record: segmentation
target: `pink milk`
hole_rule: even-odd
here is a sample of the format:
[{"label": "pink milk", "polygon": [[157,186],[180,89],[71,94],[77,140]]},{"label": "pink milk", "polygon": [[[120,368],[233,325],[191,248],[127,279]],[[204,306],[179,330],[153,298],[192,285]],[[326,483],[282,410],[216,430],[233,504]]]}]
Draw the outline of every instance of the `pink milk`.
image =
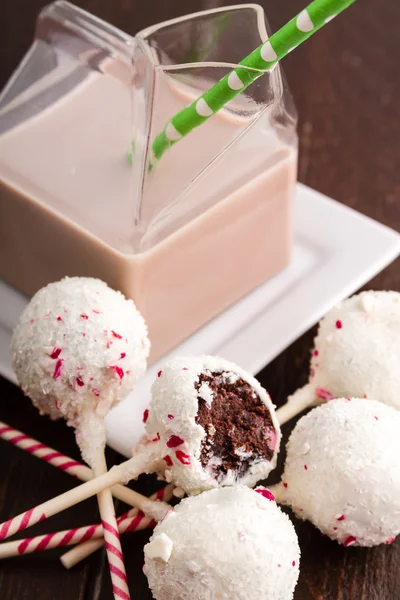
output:
[{"label": "pink milk", "polygon": [[[291,218],[297,159],[294,120],[284,123],[285,110],[273,112],[244,95],[173,146],[151,170],[147,169],[149,142],[171,116],[194,99],[210,82],[210,72],[175,74],[159,71],[153,79],[150,124],[142,129],[141,122],[148,121],[148,100],[143,82],[151,69],[145,62],[133,94],[126,62],[107,56],[96,70],[77,64],[63,48],[57,64],[0,109],[0,268],[7,281],[28,295],[66,275],[97,276],[136,301],[149,326],[154,361],[223,310],[285,267],[290,259],[292,236]],[[134,137],[135,149],[132,166],[125,156]],[[25,106],[35,107],[28,115]]]}]

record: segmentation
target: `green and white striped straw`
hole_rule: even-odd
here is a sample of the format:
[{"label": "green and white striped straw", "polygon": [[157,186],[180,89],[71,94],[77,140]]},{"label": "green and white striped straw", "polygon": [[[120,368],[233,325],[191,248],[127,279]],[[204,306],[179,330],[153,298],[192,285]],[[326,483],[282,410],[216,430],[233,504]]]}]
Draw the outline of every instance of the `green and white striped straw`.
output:
[{"label": "green and white striped straw", "polygon": [[155,161],[159,160],[166,150],[194,129],[199,126],[245,89],[256,79],[268,71],[291,51],[307,39],[341,12],[355,2],[355,0],[314,0],[301,12],[239,63],[241,65],[225,76],[191,104],[179,112],[167,123],[162,132],[158,134],[153,143],[152,148]]}]

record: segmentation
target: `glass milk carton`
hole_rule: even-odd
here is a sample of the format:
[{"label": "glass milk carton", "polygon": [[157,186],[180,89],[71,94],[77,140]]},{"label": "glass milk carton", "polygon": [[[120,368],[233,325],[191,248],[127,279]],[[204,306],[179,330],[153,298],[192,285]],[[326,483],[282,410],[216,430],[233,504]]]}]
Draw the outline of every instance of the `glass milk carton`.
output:
[{"label": "glass milk carton", "polygon": [[29,296],[46,284],[68,275],[99,277],[134,300],[148,322],[155,360],[220,312],[285,267],[290,259],[292,228],[291,223],[297,159],[296,115],[279,65],[261,77],[207,121],[175,144],[149,169],[152,141],[174,114],[197,98],[268,37],[263,10],[258,5],[243,5],[197,13],[150,27],[132,37],[62,0],[45,8],[38,18],[35,41],[0,97],[0,271],[7,281]]}]

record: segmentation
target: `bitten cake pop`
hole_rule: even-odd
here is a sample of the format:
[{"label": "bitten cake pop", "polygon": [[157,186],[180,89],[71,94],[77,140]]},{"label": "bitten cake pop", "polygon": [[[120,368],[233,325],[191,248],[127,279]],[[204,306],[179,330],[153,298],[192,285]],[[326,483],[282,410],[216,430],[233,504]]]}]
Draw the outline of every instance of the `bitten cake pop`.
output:
[{"label": "bitten cake pop", "polygon": [[400,531],[400,412],[378,401],[346,398],[334,400],[315,409],[299,420],[290,437],[287,446],[287,456],[282,482],[273,490],[278,501],[290,505],[299,518],[309,520],[325,534],[344,545],[372,546],[393,541]]},{"label": "bitten cake pop", "polygon": [[150,438],[158,439],[158,449],[163,459],[161,470],[168,480],[172,480],[190,494],[222,485],[232,485],[239,482],[252,487],[259,481],[266,478],[276,464],[281,436],[273,405],[268,394],[254,377],[233,363],[217,357],[204,356],[196,358],[177,358],[170,361],[159,372],[152,389],[152,400],[150,410],[145,412],[146,428]]},{"label": "bitten cake pop", "polygon": [[287,404],[277,410],[277,414],[280,424],[284,423],[306,408],[333,398],[352,396],[363,398],[373,398],[400,409],[400,294],[392,291],[367,291],[347,299],[331,310],[320,323],[311,358],[309,383],[289,397]]},{"label": "bitten cake pop", "polygon": [[[206,356],[198,358],[179,358],[173,360],[160,370],[152,391],[152,402],[142,417],[147,427],[147,435],[143,436],[129,460],[113,467],[109,472],[53,499],[37,507],[35,512],[44,511],[47,515],[54,514],[120,482],[126,483],[144,473],[155,473],[176,484],[182,493],[194,494],[217,486],[241,483],[252,486],[266,477],[276,464],[281,434],[274,411],[274,407],[267,393],[253,377],[236,365],[219,358]],[[155,518],[162,518],[159,504],[155,503]]]},{"label": "bitten cake pop", "polygon": [[[132,302],[97,279],[73,277],[50,284],[35,295],[23,313],[13,335],[11,347],[14,369],[21,387],[41,412],[49,415],[53,418],[63,417],[75,428],[77,441],[84,459],[92,468],[96,477],[107,471],[104,453],[106,438],[104,419],[110,408],[130,391],[139,377],[145,373],[149,348],[146,324]],[[130,598],[128,589],[111,492],[107,490],[98,494],[98,499],[113,584],[114,597]],[[38,510],[28,513],[29,518],[20,521],[20,525],[36,521],[42,518]],[[3,526],[1,535],[13,532],[16,520],[13,527]]]},{"label": "bitten cake pop", "polygon": [[291,600],[298,579],[300,552],[294,527],[287,516],[278,508],[271,494],[264,488],[255,491],[243,486],[238,486],[215,489],[184,500],[157,525],[150,541],[144,548],[145,558],[144,570],[154,597],[158,600],[208,600],[212,599],[231,600]]}]

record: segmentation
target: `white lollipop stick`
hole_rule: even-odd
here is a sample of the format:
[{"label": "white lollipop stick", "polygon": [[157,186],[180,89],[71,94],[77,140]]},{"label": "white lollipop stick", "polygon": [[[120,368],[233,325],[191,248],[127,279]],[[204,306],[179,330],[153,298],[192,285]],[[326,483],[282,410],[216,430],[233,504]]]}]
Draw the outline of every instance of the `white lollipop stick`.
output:
[{"label": "white lollipop stick", "polygon": [[293,395],[289,396],[288,401],[276,410],[276,415],[280,425],[284,424],[305,410],[317,404],[314,393],[314,389],[310,384],[306,384],[305,386],[296,391]]},{"label": "white lollipop stick", "polygon": [[[53,466],[85,482],[93,479],[93,471],[87,466],[65,455],[12,427],[1,421],[0,422],[0,438]],[[136,508],[156,521],[161,520],[168,510],[170,506],[160,501],[156,502],[139,493],[124,486],[117,484],[111,488],[112,495],[127,504]]]},{"label": "white lollipop stick", "polygon": [[[144,452],[117,466],[112,467],[108,472],[60,495],[19,515],[0,524],[0,542],[16,533],[24,530],[38,522],[48,518],[118,483],[130,481],[129,479],[138,477],[141,473],[154,471],[158,462],[158,456],[154,456],[153,450],[149,454]],[[160,503],[154,503],[158,508]]]}]

